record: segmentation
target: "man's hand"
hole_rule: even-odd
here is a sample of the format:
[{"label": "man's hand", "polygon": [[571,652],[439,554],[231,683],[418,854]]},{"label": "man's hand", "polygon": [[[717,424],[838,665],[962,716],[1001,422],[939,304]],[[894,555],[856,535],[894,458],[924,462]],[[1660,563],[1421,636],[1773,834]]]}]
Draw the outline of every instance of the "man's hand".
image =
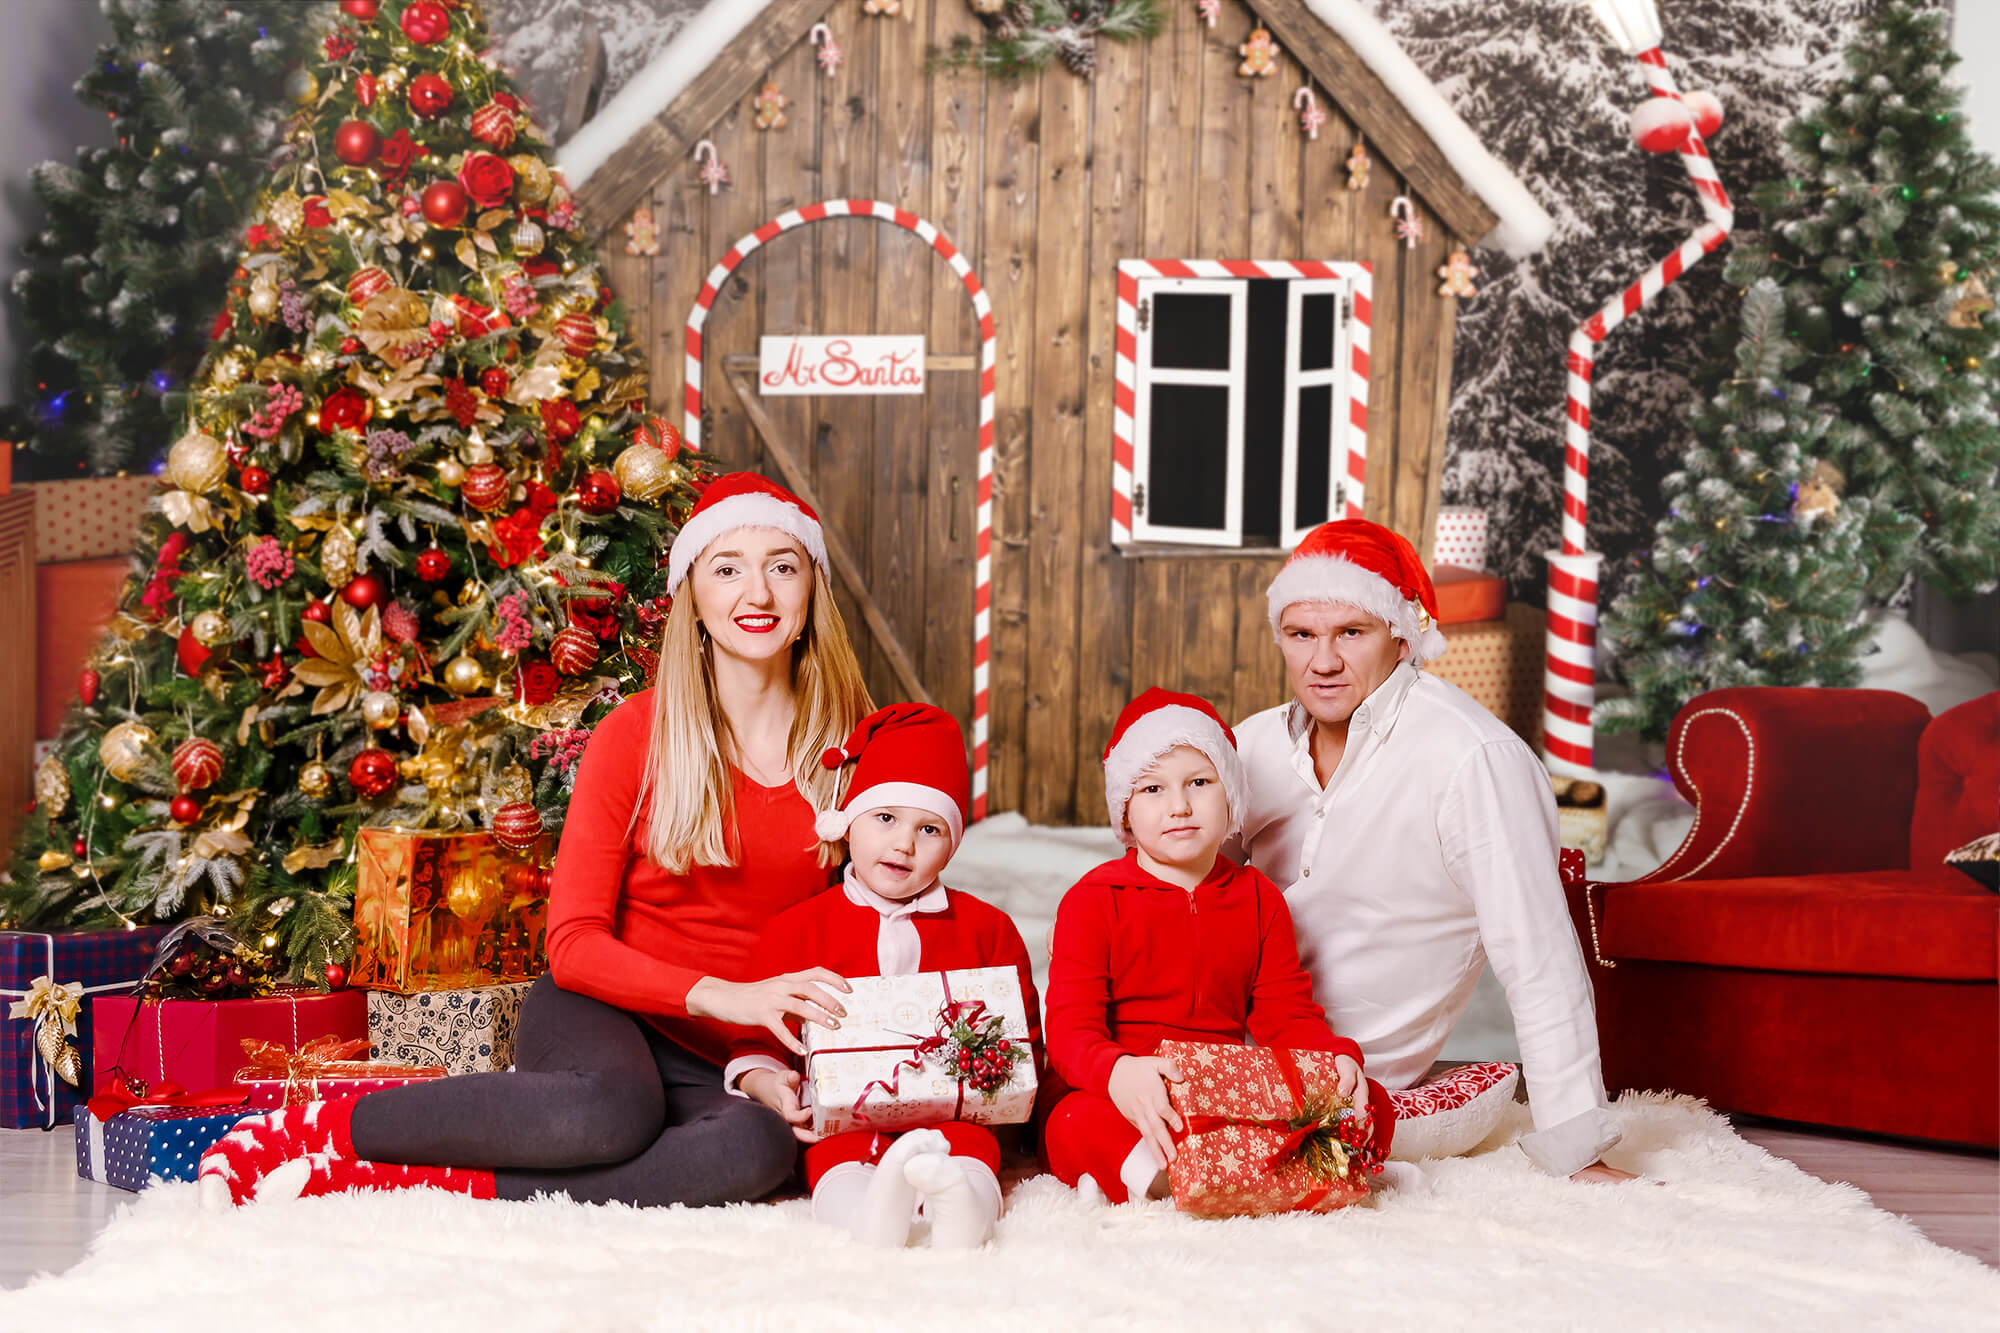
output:
[{"label": "man's hand", "polygon": [[1588,1183],[1622,1183],[1632,1181],[1640,1178],[1635,1174],[1608,1166],[1600,1160],[1570,1175],[1572,1181]]},{"label": "man's hand", "polygon": [[766,1068],[753,1068],[742,1075],[737,1084],[745,1094],[776,1112],[788,1122],[797,1140],[806,1143],[818,1142],[820,1136],[812,1128],[812,1111],[801,1105],[799,1092],[803,1079],[797,1071],[787,1070],[782,1073]]},{"label": "man's hand", "polygon": [[1166,1082],[1184,1082],[1181,1071],[1171,1060],[1149,1056],[1126,1055],[1117,1061],[1108,1080],[1108,1094],[1115,1107],[1139,1132],[1143,1140],[1153,1148],[1162,1162],[1171,1163],[1176,1155],[1172,1132],[1182,1129],[1182,1119],[1170,1104]]},{"label": "man's hand", "polygon": [[1368,1093],[1361,1067],[1352,1057],[1340,1053],[1335,1059],[1337,1075],[1337,1092],[1340,1097],[1348,1099],[1358,1107],[1367,1101]]}]

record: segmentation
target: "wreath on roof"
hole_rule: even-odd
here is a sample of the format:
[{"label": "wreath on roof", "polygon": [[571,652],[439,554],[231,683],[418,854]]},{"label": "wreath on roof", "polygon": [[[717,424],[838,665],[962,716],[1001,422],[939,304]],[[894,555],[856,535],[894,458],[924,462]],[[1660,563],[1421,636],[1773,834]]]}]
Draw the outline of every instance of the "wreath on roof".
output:
[{"label": "wreath on roof", "polygon": [[1136,41],[1157,35],[1162,21],[1156,0],[966,0],[988,29],[982,40],[960,37],[948,48],[931,52],[932,67],[977,68],[996,77],[1017,78],[1041,71],[1057,60],[1079,77],[1090,79],[1096,67],[1096,40]]}]

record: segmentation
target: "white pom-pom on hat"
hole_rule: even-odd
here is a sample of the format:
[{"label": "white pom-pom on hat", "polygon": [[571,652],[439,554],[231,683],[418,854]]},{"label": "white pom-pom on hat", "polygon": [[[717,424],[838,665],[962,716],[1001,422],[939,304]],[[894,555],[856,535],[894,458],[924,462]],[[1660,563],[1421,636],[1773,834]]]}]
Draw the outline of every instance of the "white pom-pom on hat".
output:
[{"label": "white pom-pom on hat", "polygon": [[869,810],[893,806],[911,807],[931,813],[947,825],[954,847],[962,838],[969,815],[969,774],[963,737],[952,715],[930,704],[906,703],[887,705],[862,720],[843,746],[826,749],[820,761],[824,768],[836,769],[850,762],[854,767],[846,799],[839,808],[816,813],[815,832],[824,842],[845,838],[854,818]]}]

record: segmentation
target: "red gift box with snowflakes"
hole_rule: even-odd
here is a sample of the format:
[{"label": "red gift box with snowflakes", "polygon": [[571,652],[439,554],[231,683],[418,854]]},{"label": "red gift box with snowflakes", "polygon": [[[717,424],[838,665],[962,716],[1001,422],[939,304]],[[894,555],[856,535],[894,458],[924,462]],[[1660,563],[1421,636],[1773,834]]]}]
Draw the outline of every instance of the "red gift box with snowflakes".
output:
[{"label": "red gift box with snowflakes", "polygon": [[145,1001],[133,996],[94,997],[93,1090],[104,1091],[116,1073],[149,1085],[170,1081],[195,1091],[230,1085],[243,1061],[243,1040],[266,1041],[296,1052],[317,1038],[330,1036],[345,1041],[367,1039],[367,1006],[362,992],[350,990],[326,993],[311,991],[281,992],[267,997],[218,1001],[180,1000]]}]

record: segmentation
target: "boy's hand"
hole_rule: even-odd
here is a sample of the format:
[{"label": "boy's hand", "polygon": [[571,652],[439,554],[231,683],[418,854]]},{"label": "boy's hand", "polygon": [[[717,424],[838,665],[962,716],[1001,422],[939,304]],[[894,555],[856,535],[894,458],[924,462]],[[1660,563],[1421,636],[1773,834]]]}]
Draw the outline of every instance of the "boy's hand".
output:
[{"label": "boy's hand", "polygon": [[1182,1128],[1182,1119],[1170,1104],[1166,1082],[1184,1082],[1182,1073],[1172,1060],[1158,1057],[1127,1055],[1116,1062],[1109,1078],[1107,1092],[1116,1109],[1138,1130],[1143,1140],[1151,1146],[1163,1162],[1172,1163],[1176,1150],[1171,1134]]},{"label": "boy's hand", "polygon": [[789,1070],[782,1073],[766,1068],[757,1068],[744,1073],[737,1084],[748,1096],[775,1111],[791,1126],[795,1138],[804,1143],[818,1142],[820,1136],[812,1128],[812,1111],[801,1105],[799,1092],[803,1079],[797,1071]]},{"label": "boy's hand", "polygon": [[1367,1101],[1368,1094],[1361,1067],[1351,1056],[1341,1054],[1336,1056],[1337,1086],[1338,1095],[1353,1102],[1357,1108]]}]

